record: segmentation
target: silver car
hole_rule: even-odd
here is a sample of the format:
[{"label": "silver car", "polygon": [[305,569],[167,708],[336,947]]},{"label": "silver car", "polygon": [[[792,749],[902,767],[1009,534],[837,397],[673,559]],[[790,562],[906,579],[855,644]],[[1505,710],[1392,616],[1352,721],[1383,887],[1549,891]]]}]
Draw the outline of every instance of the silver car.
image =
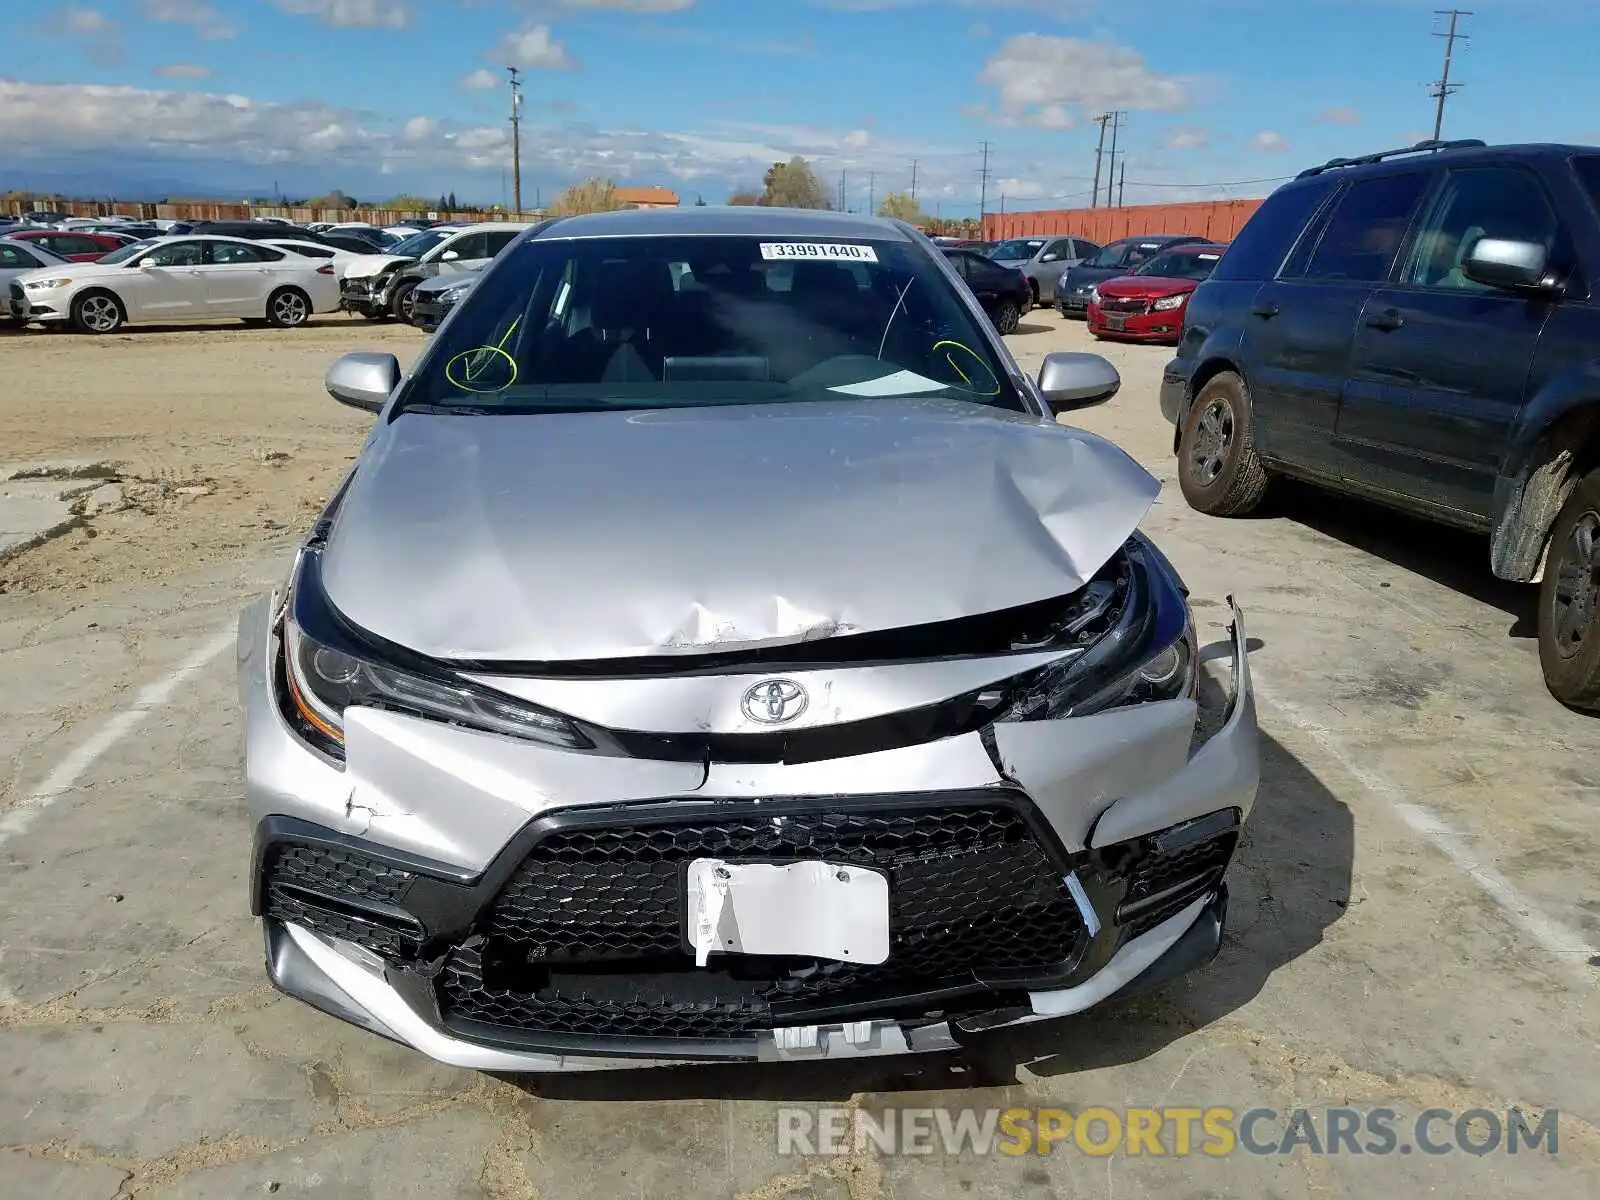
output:
[{"label": "silver car", "polygon": [[390,354],[348,354],[328,371],[329,392],[378,416],[358,460],[302,546],[282,587],[246,609],[237,642],[254,852],[249,874],[273,982],[317,1008],[459,1066],[515,1073],[726,1060],[783,1060],[955,1049],[983,1031],[1072,1013],[1208,962],[1222,937],[1228,867],[1258,788],[1257,734],[1240,616],[1204,671],[1183,583],[1137,527],[1160,485],[1110,442],[1055,423],[1052,410],[1114,394],[1116,371],[1095,355],[1054,354],[1028,379],[936,248],[908,224],[832,213],[694,208],[585,215],[543,223],[507,248],[404,376]]},{"label": "silver car", "polygon": [[1056,284],[1064,271],[1097,254],[1101,248],[1099,244],[1082,237],[1058,236],[1046,236],[1008,239],[999,243],[985,255],[996,263],[1020,270],[1029,281],[1034,306],[1054,304],[1056,297]]}]

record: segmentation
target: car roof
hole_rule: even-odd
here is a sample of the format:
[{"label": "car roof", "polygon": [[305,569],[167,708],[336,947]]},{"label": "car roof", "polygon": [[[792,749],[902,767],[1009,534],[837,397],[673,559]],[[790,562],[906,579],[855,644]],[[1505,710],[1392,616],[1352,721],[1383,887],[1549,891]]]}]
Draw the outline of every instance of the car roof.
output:
[{"label": "car roof", "polygon": [[719,207],[707,205],[681,208],[625,210],[560,218],[541,228],[536,238],[599,238],[617,236],[757,236],[777,238],[817,237],[909,242],[913,238],[905,226],[889,219],[833,211],[742,206]]},{"label": "car roof", "polygon": [[1318,181],[1363,178],[1438,163],[1468,163],[1488,158],[1556,159],[1563,160],[1574,156],[1600,154],[1600,147],[1574,143],[1513,143],[1481,145],[1455,145],[1435,150],[1402,147],[1382,152],[1383,157],[1364,162],[1359,155],[1347,160],[1334,160],[1310,167],[1280,188],[1284,190],[1306,186],[1319,186]]},{"label": "car roof", "polygon": [[534,227],[532,222],[491,221],[465,224],[458,226],[434,226],[427,229],[416,229],[416,233],[434,232],[440,230],[452,233],[486,230],[523,230]]}]

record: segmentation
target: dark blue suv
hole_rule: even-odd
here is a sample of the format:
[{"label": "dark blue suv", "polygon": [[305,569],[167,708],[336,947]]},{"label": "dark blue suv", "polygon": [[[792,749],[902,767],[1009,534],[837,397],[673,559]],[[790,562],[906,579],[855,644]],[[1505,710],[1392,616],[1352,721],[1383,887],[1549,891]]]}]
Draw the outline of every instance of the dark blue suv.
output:
[{"label": "dark blue suv", "polygon": [[1540,583],[1538,630],[1541,664],[1551,694],[1573,708],[1600,708],[1600,148],[1559,145],[1488,146],[1478,141],[1424,143],[1309,169],[1271,195],[1235,239],[1213,275],[1192,296],[1177,357],[1164,369],[1161,410],[1173,424],[1181,490],[1193,509],[1220,516],[1242,515],[1258,507],[1274,475],[1293,476],[1490,536],[1490,568],[1502,579]]}]

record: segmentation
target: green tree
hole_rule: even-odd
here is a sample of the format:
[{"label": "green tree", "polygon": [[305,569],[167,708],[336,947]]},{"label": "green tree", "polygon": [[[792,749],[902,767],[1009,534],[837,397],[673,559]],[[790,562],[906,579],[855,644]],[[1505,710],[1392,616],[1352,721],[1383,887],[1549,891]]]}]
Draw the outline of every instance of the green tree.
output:
[{"label": "green tree", "polygon": [[830,207],[826,193],[810,166],[803,157],[797,156],[786,162],[775,163],[765,174],[762,203],[768,206],[814,209],[826,209]]},{"label": "green tree", "polygon": [[730,195],[727,204],[734,206],[754,206],[763,204],[762,194],[749,188],[736,191]]},{"label": "green tree", "polygon": [[902,220],[915,225],[921,225],[928,219],[913,196],[902,192],[891,192],[884,197],[879,206],[878,213],[882,216]]},{"label": "green tree", "polygon": [[446,198],[447,202],[446,209],[452,212],[457,211],[458,207],[456,195],[452,190]]},{"label": "green tree", "polygon": [[595,177],[570,186],[555,197],[547,210],[553,215],[574,215],[583,213],[612,211],[624,208],[624,203],[617,198],[615,185],[612,180]]}]

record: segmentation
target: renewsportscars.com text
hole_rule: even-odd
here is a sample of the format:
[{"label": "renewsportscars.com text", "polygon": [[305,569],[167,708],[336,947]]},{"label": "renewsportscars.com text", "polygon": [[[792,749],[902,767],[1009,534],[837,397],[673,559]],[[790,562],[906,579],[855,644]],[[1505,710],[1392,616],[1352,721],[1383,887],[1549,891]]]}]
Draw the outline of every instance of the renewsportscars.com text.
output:
[{"label": "renewsportscars.com text", "polygon": [[1091,1107],[1075,1112],[1063,1108],[951,1109],[938,1108],[866,1110],[827,1106],[816,1108],[785,1107],[777,1112],[777,1150],[784,1155],[842,1155],[866,1150],[888,1155],[1010,1155],[1070,1153],[1098,1156],[1284,1155],[1299,1151],[1316,1155],[1475,1155],[1537,1153],[1554,1156],[1559,1150],[1559,1113],[1553,1109],[1534,1116],[1515,1108],[1507,1111],[1427,1109],[1408,1116],[1389,1108],[1326,1107],[1293,1109],[1167,1106],[1156,1108]]}]

